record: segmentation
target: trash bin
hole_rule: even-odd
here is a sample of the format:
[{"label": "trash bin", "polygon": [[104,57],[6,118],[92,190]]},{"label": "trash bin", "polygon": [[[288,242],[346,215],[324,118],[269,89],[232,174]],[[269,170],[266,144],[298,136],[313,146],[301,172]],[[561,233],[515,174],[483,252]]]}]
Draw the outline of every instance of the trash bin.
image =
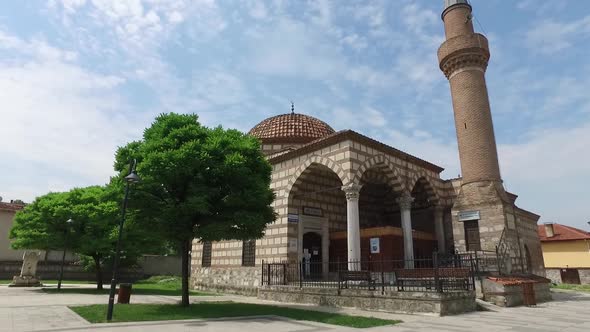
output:
[{"label": "trash bin", "polygon": [[129,304],[130,302],[130,297],[132,288],[132,284],[130,283],[121,283],[120,285],[119,283],[118,296],[117,303],[122,304]]},{"label": "trash bin", "polygon": [[537,305],[536,300],[534,288],[534,283],[524,283],[522,284],[523,292],[523,304],[527,306],[533,306]]}]

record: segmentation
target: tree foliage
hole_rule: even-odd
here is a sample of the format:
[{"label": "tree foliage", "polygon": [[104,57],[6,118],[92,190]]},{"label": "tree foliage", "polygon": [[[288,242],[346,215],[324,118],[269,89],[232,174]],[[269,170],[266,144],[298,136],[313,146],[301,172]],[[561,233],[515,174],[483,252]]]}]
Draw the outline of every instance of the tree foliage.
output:
[{"label": "tree foliage", "polygon": [[251,239],[261,237],[267,224],[275,220],[275,215],[271,206],[274,196],[270,188],[271,167],[262,154],[257,140],[236,130],[226,130],[222,128],[207,128],[198,123],[196,115],[190,115],[170,113],[158,116],[150,127],[145,130],[142,140],[118,149],[115,166],[120,173],[120,179],[126,175],[128,161],[136,158],[138,172],[143,180],[132,192],[132,206],[145,222],[149,221],[150,225],[168,239],[177,243],[183,258],[183,305],[188,305],[188,267],[190,246],[194,237],[204,241],[214,241],[234,239]]},{"label": "tree foliage", "polygon": [[[13,241],[12,246],[16,248],[48,250],[61,250],[65,248],[80,255],[83,262],[89,262],[96,273],[97,287],[102,289],[102,272],[104,264],[110,260],[114,250],[120,214],[121,197],[119,187],[114,186],[94,186],[83,188],[76,188],[66,192],[54,192],[39,197],[16,214],[14,224],[10,232],[10,237]],[[138,223],[132,220],[126,227],[127,246],[125,248],[126,263],[131,264],[149,246],[144,239],[142,228],[134,226]],[[74,220],[70,225],[65,221],[69,219]]]}]

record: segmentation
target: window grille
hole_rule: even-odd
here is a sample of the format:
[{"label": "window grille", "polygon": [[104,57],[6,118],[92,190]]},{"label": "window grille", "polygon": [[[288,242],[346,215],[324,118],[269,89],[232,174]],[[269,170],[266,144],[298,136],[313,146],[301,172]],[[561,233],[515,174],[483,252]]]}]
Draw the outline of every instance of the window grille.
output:
[{"label": "window grille", "polygon": [[242,266],[255,266],[255,258],[256,244],[255,240],[245,240],[244,242],[243,240],[242,253]]},{"label": "window grille", "polygon": [[207,241],[203,243],[202,256],[202,267],[209,267],[211,266],[212,254],[212,243],[209,241]]}]

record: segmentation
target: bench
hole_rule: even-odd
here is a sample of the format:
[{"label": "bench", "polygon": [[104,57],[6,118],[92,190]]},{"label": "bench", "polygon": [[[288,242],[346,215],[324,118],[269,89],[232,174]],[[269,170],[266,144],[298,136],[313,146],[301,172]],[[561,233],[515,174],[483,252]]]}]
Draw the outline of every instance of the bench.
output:
[{"label": "bench", "polygon": [[370,290],[376,290],[375,281],[372,277],[370,271],[339,271],[339,279],[338,281],[339,289],[348,288],[348,281],[356,281],[365,282]]},{"label": "bench", "polygon": [[393,271],[398,289],[398,291],[403,291],[405,286],[425,287],[426,289],[430,289],[435,286],[436,272],[438,273],[438,289],[443,289],[444,284],[449,284],[458,283],[462,289],[469,290],[469,284],[470,272],[469,268],[439,268],[437,272],[434,268],[420,268],[416,269],[398,269]]}]

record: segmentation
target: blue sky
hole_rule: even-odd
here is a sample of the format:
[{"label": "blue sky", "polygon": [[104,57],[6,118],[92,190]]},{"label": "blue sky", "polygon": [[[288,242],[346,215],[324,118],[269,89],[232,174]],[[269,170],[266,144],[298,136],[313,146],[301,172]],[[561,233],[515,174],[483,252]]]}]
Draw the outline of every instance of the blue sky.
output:
[{"label": "blue sky", "polygon": [[[0,132],[0,194],[6,200],[19,198],[29,201],[40,194],[109,181],[115,148],[138,137],[156,114],[169,111],[198,113],[203,124],[237,128],[246,131],[266,117],[288,112],[294,100],[296,111],[321,118],[338,130],[350,128],[444,167],[443,179],[459,175],[459,164],[448,83],[438,68],[436,51],[444,37],[440,16],[443,0],[339,1],[89,0],[54,0],[50,1],[3,1],[0,5],[0,92],[2,124]],[[518,205],[542,215],[541,222],[558,221],[587,229],[590,175],[590,4],[583,0],[555,1],[534,0],[473,0],[476,29],[490,38],[492,56],[487,77],[503,178],[507,189],[519,195]]]}]

